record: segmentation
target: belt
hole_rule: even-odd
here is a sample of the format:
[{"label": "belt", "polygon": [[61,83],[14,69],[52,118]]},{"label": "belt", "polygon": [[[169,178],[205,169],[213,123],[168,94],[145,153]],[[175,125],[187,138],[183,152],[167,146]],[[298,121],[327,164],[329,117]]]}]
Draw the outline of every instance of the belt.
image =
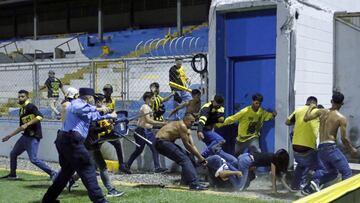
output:
[{"label": "belt", "polygon": [[327,140],[320,143],[321,144],[333,144],[337,143],[333,140]]}]

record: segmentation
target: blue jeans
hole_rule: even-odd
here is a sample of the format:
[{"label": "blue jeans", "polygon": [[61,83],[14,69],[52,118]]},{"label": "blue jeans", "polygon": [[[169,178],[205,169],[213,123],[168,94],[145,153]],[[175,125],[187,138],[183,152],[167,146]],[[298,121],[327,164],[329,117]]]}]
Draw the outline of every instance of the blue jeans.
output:
[{"label": "blue jeans", "polygon": [[16,176],[17,161],[17,157],[25,151],[26,151],[32,164],[36,165],[38,167],[45,172],[51,176],[55,175],[57,173],[54,171],[41,160],[37,158],[37,154],[40,141],[39,139],[32,137],[22,135],[20,138],[16,143],[14,147],[10,153],[10,174],[14,176]]},{"label": "blue jeans", "polygon": [[294,157],[297,164],[292,181],[291,186],[294,189],[300,189],[300,185],[305,183],[305,179],[309,172],[318,168],[319,163],[318,159],[318,155],[316,150],[310,150],[308,151],[303,153],[295,152],[294,150]]},{"label": "blue jeans", "polygon": [[203,152],[202,151],[202,156],[206,157],[213,154],[212,151],[213,151],[213,147],[222,141],[225,141],[223,137],[221,135],[214,131],[210,130],[203,130],[202,132],[204,136],[204,139],[202,140],[206,145],[207,146]]},{"label": "blue jeans", "polygon": [[333,180],[336,178],[339,172],[342,176],[342,180],[348,179],[352,176],[352,172],[349,166],[348,162],[346,158],[343,154],[338,148],[335,143],[333,144],[328,143],[324,144],[320,144],[318,148],[318,158],[321,162],[321,166],[318,171],[317,169],[314,175],[314,181],[318,183],[319,185],[324,184]]},{"label": "blue jeans", "polygon": [[[184,117],[185,113],[185,109],[182,109],[178,111],[168,119],[173,121],[176,120],[180,120]],[[182,98],[182,102],[184,102],[188,101],[192,99],[191,93],[186,91],[177,91],[177,92],[180,96]],[[174,99],[173,102],[173,109],[174,109],[180,104],[178,103],[177,103]]]},{"label": "blue jeans", "polygon": [[235,166],[237,165],[237,159],[233,156],[232,155],[227,153],[220,148],[218,150],[215,145],[219,144],[221,141],[225,141],[223,137],[216,132],[214,131],[208,130],[204,130],[203,132],[204,136],[204,140],[203,141],[206,145],[207,146],[203,152],[202,151],[202,155],[205,159],[206,158],[212,155],[218,155],[224,159],[229,163]]},{"label": "blue jeans", "polygon": [[153,143],[152,145],[148,143],[142,139],[135,135],[134,134],[135,142],[140,145],[140,147],[136,147],[135,151],[130,155],[130,157],[127,162],[127,164],[130,168],[135,159],[142,153],[145,147],[147,144],[152,152],[152,153],[154,164],[155,169],[160,168],[159,159],[159,155],[154,145],[155,141],[156,141],[155,136],[152,131],[151,129],[146,129],[138,127],[135,131],[136,132],[147,139]]},{"label": "blue jeans", "polygon": [[249,167],[253,164],[254,160],[252,159],[251,158],[249,153],[243,153],[245,154],[241,154],[238,158],[238,164],[237,168],[242,172],[242,176],[241,181],[239,185],[242,187],[246,184],[248,178],[249,172]]},{"label": "blue jeans", "polygon": [[[246,153],[241,155],[240,155],[237,160],[237,166],[232,165],[228,162],[226,162],[227,167],[228,165],[228,170],[235,171],[241,171],[243,176],[239,177],[238,177],[234,175],[230,176],[228,182],[230,184],[221,184],[222,180],[221,182],[214,180],[212,182],[219,185],[215,185],[220,188],[224,186],[225,185],[230,185],[231,189],[234,190],[238,190],[244,186],[246,182],[249,170],[249,167],[252,165],[253,161],[250,157],[250,154]],[[219,155],[215,155],[213,156],[209,156],[207,159],[208,163],[207,166],[210,170],[208,171],[211,173],[215,173],[224,163]],[[209,178],[214,178],[214,174],[210,174]]]},{"label": "blue jeans", "polygon": [[185,184],[189,185],[193,184],[197,184],[198,181],[196,167],[195,169],[194,161],[192,160],[187,152],[179,146],[173,142],[157,139],[155,145],[157,150],[163,155],[172,160],[178,164],[182,167],[181,178],[184,182]]}]

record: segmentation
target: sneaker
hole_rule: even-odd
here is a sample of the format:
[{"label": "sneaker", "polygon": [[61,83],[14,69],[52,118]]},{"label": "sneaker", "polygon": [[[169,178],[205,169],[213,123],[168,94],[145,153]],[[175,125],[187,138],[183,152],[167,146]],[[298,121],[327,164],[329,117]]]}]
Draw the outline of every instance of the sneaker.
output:
[{"label": "sneaker", "polygon": [[123,195],[124,195],[125,192],[121,191],[117,191],[116,189],[114,189],[110,190],[107,194],[107,197],[119,197]]},{"label": "sneaker", "polygon": [[2,179],[15,180],[17,180],[19,178],[15,175],[10,174],[6,175],[0,178]]},{"label": "sneaker", "polygon": [[311,183],[307,184],[301,191],[301,194],[305,196],[309,195],[313,193],[314,193],[314,191],[311,186]]},{"label": "sneaker", "polygon": [[190,184],[189,189],[192,190],[201,191],[202,190],[206,190],[209,188],[205,186],[197,183],[198,184]]},{"label": "sneaker", "polygon": [[310,186],[312,190],[316,192],[320,191],[321,188],[320,187],[315,181],[310,181]]},{"label": "sneaker", "polygon": [[155,169],[155,173],[162,173],[167,171],[169,169],[165,168],[162,168],[160,167]]},{"label": "sneaker", "polygon": [[123,173],[128,174],[132,174],[132,171],[131,173],[130,169],[126,164],[122,163],[123,164],[120,164],[119,170],[119,174]]}]

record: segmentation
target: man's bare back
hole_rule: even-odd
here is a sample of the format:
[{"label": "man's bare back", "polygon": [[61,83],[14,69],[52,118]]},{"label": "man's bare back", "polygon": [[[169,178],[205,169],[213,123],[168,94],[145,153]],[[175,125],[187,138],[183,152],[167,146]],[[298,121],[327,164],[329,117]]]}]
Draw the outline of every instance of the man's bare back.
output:
[{"label": "man's bare back", "polygon": [[347,119],[338,111],[342,104],[342,100],[339,105],[339,103],[334,103],[332,99],[332,107],[329,109],[320,109],[316,111],[312,112],[316,107],[316,105],[310,104],[309,108],[304,117],[304,122],[318,118],[320,119],[320,126],[319,130],[320,136],[320,144],[325,143],[329,141],[335,143],[338,130],[340,127],[341,139],[344,146],[352,155],[356,155],[357,151],[351,144],[347,136],[346,129],[347,123]]},{"label": "man's bare back", "polygon": [[187,130],[187,128],[183,121],[181,120],[179,121],[177,121],[171,122],[166,125],[160,129],[156,135],[156,138],[158,138],[162,140],[166,140],[168,141],[175,142],[175,140],[180,138],[180,132]]},{"label": "man's bare back", "polygon": [[320,120],[320,126],[319,130],[320,134],[320,143],[322,143],[328,141],[336,141],[336,138],[338,130],[341,125],[342,124],[346,124],[346,119],[339,111],[335,110],[333,110],[323,109],[321,114],[319,118]]}]

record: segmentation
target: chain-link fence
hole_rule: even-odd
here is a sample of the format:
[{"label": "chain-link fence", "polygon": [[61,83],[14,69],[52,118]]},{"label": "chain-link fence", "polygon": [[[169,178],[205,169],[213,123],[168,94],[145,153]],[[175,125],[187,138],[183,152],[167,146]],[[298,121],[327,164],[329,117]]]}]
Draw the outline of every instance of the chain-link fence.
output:
[{"label": "chain-link fence", "polygon": [[[45,85],[50,70],[55,71],[55,77],[61,80],[64,86],[64,90],[71,86],[76,88],[85,87],[90,87],[94,88],[96,92],[102,92],[104,84],[111,84],[113,87],[113,97],[116,101],[116,110],[125,109],[131,112],[137,112],[143,102],[142,97],[143,93],[150,90],[149,85],[154,82],[158,82],[160,85],[161,96],[169,95],[171,92],[169,85],[169,70],[175,63],[175,58],[165,58],[142,58],[130,59],[108,60],[92,60],[77,62],[28,63],[18,64],[8,64],[0,65],[0,112],[3,117],[9,118],[18,116],[17,93],[21,88],[31,92],[32,101],[39,106],[40,110],[47,119],[55,119],[54,112],[50,109],[48,94]],[[201,90],[203,94],[203,101],[207,100],[207,73],[201,74],[194,71],[192,67],[192,63],[202,63],[200,60],[189,57],[183,57],[183,66],[189,81],[189,88],[196,88]],[[60,109],[60,102],[64,97],[60,90],[60,97],[57,104],[58,111]],[[170,100],[167,110],[171,109],[171,102]]]}]

